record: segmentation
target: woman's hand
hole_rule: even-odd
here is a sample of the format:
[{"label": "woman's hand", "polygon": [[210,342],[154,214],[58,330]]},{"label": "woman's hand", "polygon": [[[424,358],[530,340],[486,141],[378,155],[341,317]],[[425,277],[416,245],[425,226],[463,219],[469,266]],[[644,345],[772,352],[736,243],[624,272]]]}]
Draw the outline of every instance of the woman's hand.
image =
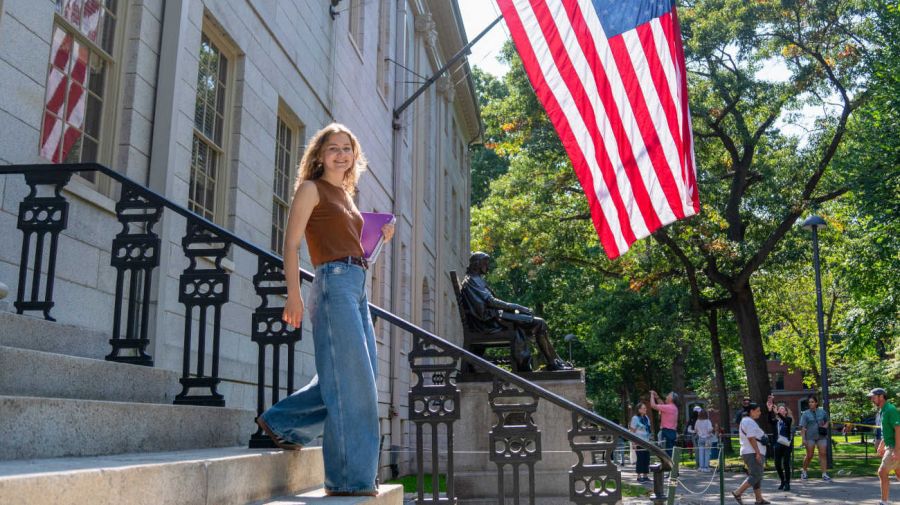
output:
[{"label": "woman's hand", "polygon": [[394,234],[395,228],[394,223],[388,223],[383,226],[381,230],[386,242],[387,241],[390,241]]},{"label": "woman's hand", "polygon": [[299,328],[302,321],[304,309],[304,304],[302,296],[288,296],[285,305],[282,317],[283,321],[295,328]]},{"label": "woman's hand", "polygon": [[763,460],[763,458],[761,452],[756,452],[756,461],[761,464]]}]

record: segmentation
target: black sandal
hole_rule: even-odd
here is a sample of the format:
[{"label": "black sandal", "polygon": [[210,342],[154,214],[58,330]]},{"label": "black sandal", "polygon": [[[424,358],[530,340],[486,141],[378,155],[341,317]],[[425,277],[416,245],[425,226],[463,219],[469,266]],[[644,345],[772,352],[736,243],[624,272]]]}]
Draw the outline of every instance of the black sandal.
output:
[{"label": "black sandal", "polygon": [[298,451],[302,449],[302,446],[283,438],[274,433],[261,417],[257,417],[256,423],[263,431],[272,440],[275,445],[281,449],[286,450]]},{"label": "black sandal", "polygon": [[761,501],[756,501],[755,504],[758,505],[771,505],[771,502],[764,499]]},{"label": "black sandal", "polygon": [[739,505],[743,505],[742,496],[737,494],[733,491],[731,493],[733,497],[737,502]]}]

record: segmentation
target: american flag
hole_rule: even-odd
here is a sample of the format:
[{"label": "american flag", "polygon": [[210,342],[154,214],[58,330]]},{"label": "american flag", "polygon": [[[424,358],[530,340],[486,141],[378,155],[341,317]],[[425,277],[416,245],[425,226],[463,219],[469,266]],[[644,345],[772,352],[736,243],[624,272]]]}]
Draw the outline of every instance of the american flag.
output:
[{"label": "american flag", "polygon": [[685,60],[674,0],[497,0],[533,88],[557,131],[587,197],[593,222],[608,258],[615,258],[626,252],[636,240],[647,236],[660,227],[700,212],[687,92]]},{"label": "american flag", "polygon": [[[41,156],[56,164],[66,160],[72,148],[81,137],[84,124],[87,94],[85,86],[87,80],[89,59],[89,50],[84,44],[79,42],[70,34],[58,27],[54,27],[50,58],[50,68],[48,75],[43,128],[40,149]],[[99,0],[66,0],[61,7],[61,14],[91,40],[96,40],[100,20],[103,13]]]}]

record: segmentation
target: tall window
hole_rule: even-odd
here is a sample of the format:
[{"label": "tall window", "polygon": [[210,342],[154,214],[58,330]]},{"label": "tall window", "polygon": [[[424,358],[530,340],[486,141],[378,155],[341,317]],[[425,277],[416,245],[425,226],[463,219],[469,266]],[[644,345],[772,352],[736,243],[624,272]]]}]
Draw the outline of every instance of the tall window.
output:
[{"label": "tall window", "polygon": [[284,232],[286,228],[291,192],[291,180],[299,161],[303,135],[301,127],[295,125],[283,116],[278,115],[275,148],[275,160],[273,188],[272,224],[271,249],[278,254],[282,254],[284,241]]},{"label": "tall window", "polygon": [[382,1],[379,4],[379,33],[376,60],[376,80],[379,92],[383,95],[384,98],[388,98],[390,89],[388,76],[389,64],[387,50],[390,45],[391,31],[391,9],[390,2]]},{"label": "tall window", "polygon": [[364,42],[365,4],[368,3],[364,0],[350,0],[349,10],[348,14],[349,20],[349,26],[350,36],[356,47],[361,54],[364,52]]},{"label": "tall window", "polygon": [[225,118],[229,62],[218,46],[204,33],[201,40],[194,123],[188,203],[191,210],[213,221],[223,215],[220,193],[223,185],[222,176],[224,172],[224,152],[223,133]]},{"label": "tall window", "polygon": [[[48,68],[44,113],[39,150],[42,157],[54,163],[71,163],[95,161],[100,159],[104,110],[108,90],[113,89],[109,82],[113,60],[117,13],[117,2],[113,0],[56,0],[55,7],[57,14],[54,22]],[[86,176],[94,182],[94,173]]]},{"label": "tall window", "polygon": [[784,372],[775,372],[772,378],[772,382],[775,390],[784,390],[785,388],[784,380],[785,376]]}]

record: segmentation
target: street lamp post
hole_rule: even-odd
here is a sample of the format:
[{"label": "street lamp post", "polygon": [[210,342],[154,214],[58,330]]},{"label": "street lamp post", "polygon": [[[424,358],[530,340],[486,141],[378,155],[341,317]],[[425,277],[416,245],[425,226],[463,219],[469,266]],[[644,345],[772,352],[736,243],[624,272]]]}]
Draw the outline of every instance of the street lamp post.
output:
[{"label": "street lamp post", "polygon": [[[804,229],[811,230],[812,234],[813,256],[813,261],[815,277],[816,299],[816,316],[818,329],[822,395],[823,407],[830,418],[830,406],[828,388],[828,372],[826,356],[826,338],[824,328],[824,322],[820,267],[819,250],[817,229],[821,226],[826,226],[824,219],[816,215],[812,215],[804,221],[802,225]],[[827,463],[829,469],[833,468],[832,435],[830,419],[827,425],[827,437],[826,441]]]},{"label": "street lamp post", "polygon": [[568,334],[564,336],[564,342],[565,340],[568,344],[568,354],[569,352],[568,361],[570,363],[572,363],[572,343],[577,337],[573,334]]}]

